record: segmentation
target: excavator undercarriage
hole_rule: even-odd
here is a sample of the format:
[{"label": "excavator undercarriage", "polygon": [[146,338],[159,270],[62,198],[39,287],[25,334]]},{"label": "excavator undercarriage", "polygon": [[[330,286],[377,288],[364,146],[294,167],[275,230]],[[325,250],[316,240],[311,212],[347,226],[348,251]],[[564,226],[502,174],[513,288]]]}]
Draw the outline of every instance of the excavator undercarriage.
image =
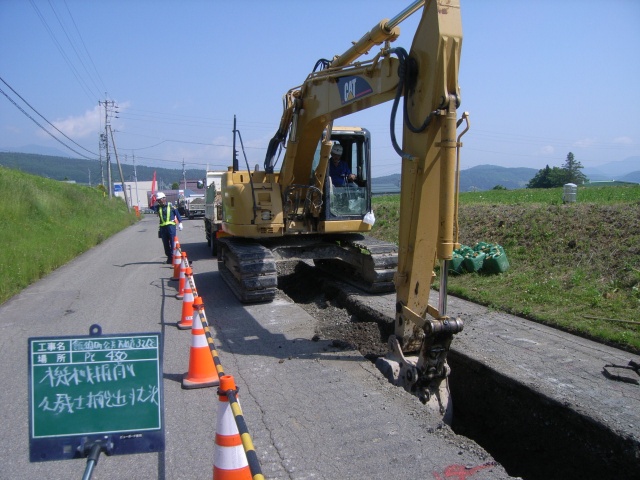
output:
[{"label": "excavator undercarriage", "polygon": [[275,297],[277,288],[277,272],[276,263],[282,261],[313,261],[317,267],[367,292],[374,293],[392,292],[394,288],[393,279],[397,265],[397,245],[357,234],[331,236],[323,235],[308,235],[256,240],[232,237],[224,237],[218,240],[218,263],[219,271],[238,299],[244,303],[250,303],[271,301]]}]

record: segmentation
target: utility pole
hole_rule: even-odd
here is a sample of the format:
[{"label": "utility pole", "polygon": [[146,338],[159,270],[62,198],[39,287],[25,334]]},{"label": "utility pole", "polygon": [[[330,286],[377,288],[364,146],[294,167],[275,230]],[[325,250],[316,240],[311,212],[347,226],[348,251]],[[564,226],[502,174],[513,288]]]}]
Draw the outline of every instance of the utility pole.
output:
[{"label": "utility pole", "polygon": [[185,164],[184,159],[183,157],[182,164],[183,182],[183,187],[186,192],[187,187],[186,178]]},{"label": "utility pole", "polygon": [[134,177],[136,192],[136,203],[138,207],[138,209],[140,208],[140,204],[138,192],[137,173],[135,161],[135,153],[132,152],[133,161],[134,173]]},{"label": "utility pole", "polygon": [[104,188],[105,182],[104,177],[104,173],[103,160],[102,153],[104,146],[104,134],[100,134],[99,141],[99,150],[100,166],[101,184]]},{"label": "utility pole", "polygon": [[113,134],[113,130],[109,124],[109,131],[111,135],[112,143],[114,151],[116,158],[118,168],[121,180],[121,183],[125,201],[126,206],[128,211],[130,211],[130,203],[127,194],[126,185],[118,155]]},{"label": "utility pole", "polygon": [[[99,100],[99,106],[104,106],[105,112],[105,130],[101,137],[104,142],[106,153],[107,172],[108,182],[108,190],[109,198],[112,198],[113,194],[113,188],[111,170],[111,166],[108,142],[109,133],[110,125],[110,118],[115,111],[116,115],[118,112],[116,109],[117,107],[114,101],[106,100],[103,102]],[[123,191],[124,189],[124,181],[123,183]],[[125,196],[126,199],[126,193]]]}]

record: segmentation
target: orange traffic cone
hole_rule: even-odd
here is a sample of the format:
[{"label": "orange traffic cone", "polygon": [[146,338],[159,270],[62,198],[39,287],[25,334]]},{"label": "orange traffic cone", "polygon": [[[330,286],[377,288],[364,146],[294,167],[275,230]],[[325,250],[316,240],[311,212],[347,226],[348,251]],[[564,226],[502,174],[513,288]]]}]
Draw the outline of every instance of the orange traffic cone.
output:
[{"label": "orange traffic cone", "polygon": [[[199,388],[217,386],[220,382],[211,352],[204,331],[197,308],[193,311],[193,322],[191,332],[191,344],[189,362],[189,371],[183,375],[182,384],[182,388],[187,389]],[[194,301],[197,307],[202,303],[200,297],[196,297]]]},{"label": "orange traffic cone", "polygon": [[179,280],[181,260],[182,260],[179,240],[177,236],[175,238],[173,256],[173,276],[170,280]]},{"label": "orange traffic cone", "polygon": [[251,480],[252,478],[246,455],[243,448],[241,439],[228,398],[225,392],[236,389],[234,378],[229,375],[224,375],[220,378],[219,397],[214,455],[213,480]]},{"label": "orange traffic cone", "polygon": [[179,284],[178,292],[175,298],[182,299],[184,295],[184,288],[186,280],[186,269],[188,265],[187,256],[186,252],[181,252],[182,259],[180,267]]},{"label": "orange traffic cone", "polygon": [[189,329],[192,327],[194,311],[193,307],[194,297],[191,287],[190,278],[192,274],[191,268],[187,268],[186,270],[183,300],[182,307],[182,314],[180,322],[177,325],[178,329],[184,330]]}]

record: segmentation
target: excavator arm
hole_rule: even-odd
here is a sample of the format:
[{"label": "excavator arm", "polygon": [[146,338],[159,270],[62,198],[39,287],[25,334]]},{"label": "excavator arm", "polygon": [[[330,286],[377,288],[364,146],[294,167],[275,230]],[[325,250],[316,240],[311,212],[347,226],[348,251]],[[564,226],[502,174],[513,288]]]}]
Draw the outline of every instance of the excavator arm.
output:
[{"label": "excavator arm", "polygon": [[382,54],[372,61],[357,65],[329,68],[310,75],[300,89],[288,92],[285,97],[290,113],[286,113],[291,119],[286,150],[280,174],[280,183],[283,190],[295,183],[306,183],[310,175],[313,157],[320,137],[327,146],[327,157],[330,146],[329,135],[334,119],[389,101],[394,97],[397,84],[398,59],[383,50]]},{"label": "excavator arm", "polygon": [[[406,63],[415,79],[408,75],[404,89],[404,119],[402,149],[398,152],[402,158],[398,266],[395,281],[397,295],[395,329],[395,336],[390,338],[391,358],[396,365],[394,380],[448,416],[450,412],[447,378],[449,371],[446,359],[453,336],[464,328],[461,320],[448,318],[446,307],[446,282],[448,266],[457,243],[458,152],[461,145],[457,133],[457,109],[461,101],[458,83],[458,73],[462,38],[459,2],[431,1],[425,7]],[[440,296],[437,307],[429,304],[430,290],[435,277],[434,268],[440,262]],[[408,352],[418,352],[417,360],[403,355]]]}]

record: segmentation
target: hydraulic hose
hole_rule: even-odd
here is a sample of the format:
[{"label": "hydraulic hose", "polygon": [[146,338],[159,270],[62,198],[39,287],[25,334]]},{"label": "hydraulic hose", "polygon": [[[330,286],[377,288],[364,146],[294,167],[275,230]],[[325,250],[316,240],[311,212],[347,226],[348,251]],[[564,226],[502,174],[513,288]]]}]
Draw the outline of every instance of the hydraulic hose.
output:
[{"label": "hydraulic hose", "polygon": [[393,101],[390,122],[390,132],[393,148],[403,158],[411,158],[412,156],[403,151],[398,144],[395,133],[395,125],[398,105],[401,97],[404,95],[404,101],[403,105],[405,126],[413,133],[418,133],[422,132],[426,129],[437,112],[436,110],[429,113],[420,127],[415,127],[412,123],[409,117],[408,106],[408,97],[414,89],[417,73],[417,65],[409,56],[405,49],[399,47],[390,50],[390,53],[394,54],[399,58],[398,75],[398,83],[395,96]]}]

